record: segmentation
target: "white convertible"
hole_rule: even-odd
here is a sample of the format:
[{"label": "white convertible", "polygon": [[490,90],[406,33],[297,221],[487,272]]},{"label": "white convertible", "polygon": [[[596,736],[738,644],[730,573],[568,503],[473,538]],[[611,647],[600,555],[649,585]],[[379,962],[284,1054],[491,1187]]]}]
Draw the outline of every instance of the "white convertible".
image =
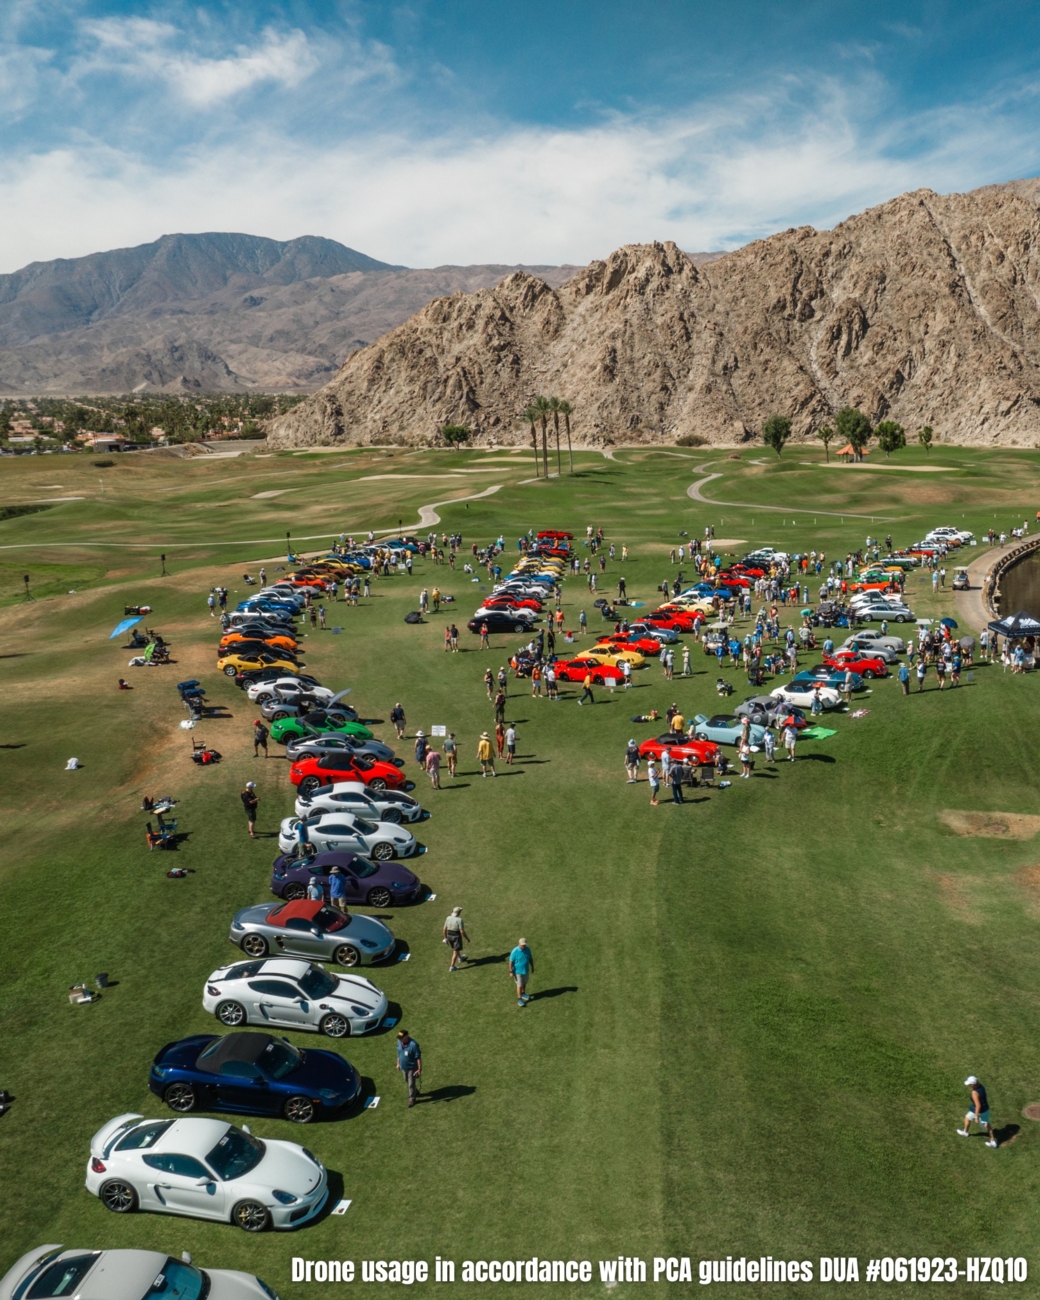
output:
[{"label": "white convertible", "polygon": [[394,823],[369,821],[343,809],[335,812],[317,812],[304,818],[289,817],[282,820],[278,840],[280,853],[289,854],[299,842],[301,825],[305,830],[307,839],[319,852],[348,851],[381,861],[412,856],[417,852],[417,843],[411,832]]},{"label": "white convertible", "polygon": [[[789,704],[801,709],[810,710],[816,690],[809,682],[781,685],[772,690],[771,695],[784,700]],[[834,688],[827,686],[819,686],[818,693],[824,711],[842,706],[843,701],[841,694]]]},{"label": "white convertible", "polygon": [[60,1297],[75,1297],[79,1300],[268,1300],[276,1294],[255,1276],[241,1271],[207,1268],[204,1272],[193,1265],[190,1254],[176,1260],[162,1252],[134,1249],[97,1250],[66,1248],[56,1243],[35,1248],[16,1261],[0,1281],[0,1300],[20,1300],[28,1294],[35,1300],[56,1300]]},{"label": "white convertible", "polygon": [[198,1117],[182,1117],[172,1120],[149,1120],[138,1114],[122,1114],[109,1122],[92,1138],[85,1187],[113,1212],[149,1211],[229,1222],[251,1232],[295,1228],[319,1214],[329,1194],[326,1170],[314,1156],[296,1143],[272,1139],[262,1141],[224,1121]]},{"label": "white convertible", "polygon": [[305,818],[317,813],[346,811],[371,821],[396,823],[420,821],[423,816],[422,806],[413,796],[399,791],[370,791],[362,782],[339,782],[331,785],[320,787],[309,794],[298,793],[295,804],[296,817]]},{"label": "white convertible", "polygon": [[375,1030],[382,1022],[388,1010],[387,996],[377,986],[358,974],[332,975],[320,964],[292,958],[269,958],[235,963],[212,973],[205,983],[202,1007],[229,1028],[263,1025],[318,1032],[332,1038],[354,1036]]}]

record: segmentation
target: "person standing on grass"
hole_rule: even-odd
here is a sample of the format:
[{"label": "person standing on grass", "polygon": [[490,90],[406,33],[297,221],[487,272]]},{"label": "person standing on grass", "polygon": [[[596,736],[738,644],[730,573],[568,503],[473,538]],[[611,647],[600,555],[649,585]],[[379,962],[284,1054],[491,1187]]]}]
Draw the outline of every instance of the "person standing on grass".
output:
[{"label": "person standing on grass", "polygon": [[253,739],[254,747],[254,757],[258,757],[258,753],[260,748],[264,750],[265,759],[269,757],[267,744],[269,733],[268,729],[260,719],[254,720],[254,735]]},{"label": "person standing on grass", "polygon": [[672,802],[678,804],[684,803],[682,788],[683,782],[683,764],[681,760],[679,761],[673,761],[671,765],[669,775],[672,793]]},{"label": "person standing on grass", "polygon": [[455,733],[449,732],[444,741],[443,746],[444,755],[447,763],[450,777],[454,778],[456,774],[457,760],[457,744]]},{"label": "person standing on grass", "polygon": [[944,658],[941,654],[936,657],[935,669],[938,682],[939,690],[942,691],[945,686],[947,666]]},{"label": "person standing on grass", "polygon": [[347,911],[346,886],[346,874],[343,867],[337,863],[331,870],[329,880],[329,895],[332,906],[345,915]]},{"label": "person standing on grass", "polygon": [[903,696],[909,696],[910,692],[910,682],[911,676],[909,667],[906,663],[902,663],[899,668],[897,674]]},{"label": "person standing on grass", "polygon": [[419,765],[425,767],[425,763],[428,746],[424,731],[420,730],[416,731],[414,748],[415,760]]},{"label": "person standing on grass", "polygon": [[579,613],[579,630],[581,635],[585,635],[587,631],[587,617],[584,609],[581,609]]},{"label": "person standing on grass", "polygon": [[364,589],[363,593],[365,598],[369,598],[371,594],[371,581],[370,576],[366,573],[364,580]]},{"label": "person standing on grass", "polygon": [[647,764],[647,777],[650,789],[650,802],[651,806],[657,806],[660,784],[657,766],[655,760],[651,758]]},{"label": "person standing on grass", "polygon": [[413,1107],[418,1096],[422,1070],[421,1050],[419,1044],[411,1038],[407,1031],[403,1030],[397,1034],[397,1069],[402,1072],[408,1093],[408,1108]]},{"label": "person standing on grass", "polygon": [[771,725],[768,725],[763,734],[763,746],[766,762],[773,763],[775,755],[775,735]]},{"label": "person standing on grass", "polygon": [[539,664],[535,663],[532,668],[531,676],[532,688],[531,692],[532,697],[541,696],[542,682],[542,671]]},{"label": "person standing on grass", "polygon": [[505,759],[506,765],[512,765],[514,761],[517,741],[517,735],[514,724],[510,724],[506,729],[504,734],[505,750]]},{"label": "person standing on grass", "polygon": [[487,697],[490,702],[494,697],[494,676],[490,666],[485,672],[483,679],[483,683],[486,689]]},{"label": "person standing on grass", "polygon": [[927,672],[927,664],[923,652],[918,662],[916,670],[917,684],[917,689],[919,693],[924,690],[924,684]]},{"label": "person standing on grass", "polygon": [[583,704],[587,698],[591,704],[595,704],[595,698],[592,689],[592,680],[591,673],[587,672],[583,682],[583,691],[578,701],[579,707]]},{"label": "person standing on grass", "polygon": [[326,617],[326,612],[324,604],[323,604],[318,607],[318,617],[321,630],[326,630],[327,626]]},{"label": "person standing on grass", "polygon": [[529,978],[534,972],[534,963],[533,956],[525,938],[521,937],[509,956],[509,974],[516,987],[518,1006],[522,1008],[531,1000],[526,991]]},{"label": "person standing on grass", "polygon": [[457,653],[459,649],[458,642],[458,637],[459,635],[457,626],[452,622],[450,630],[451,642],[451,649],[453,653]]},{"label": "person standing on grass", "polygon": [[507,699],[504,690],[499,689],[494,698],[494,712],[496,723],[500,723],[504,722]]},{"label": "person standing on grass", "polygon": [[486,622],[482,622],[480,628],[480,650],[490,650],[489,639],[488,626]]},{"label": "person standing on grass", "polygon": [[395,728],[398,740],[404,739],[406,722],[405,713],[400,702],[397,702],[394,706],[390,713],[390,721]]},{"label": "person standing on grass", "polygon": [[265,567],[261,567],[259,571],[259,578],[261,587],[266,586],[267,574]]},{"label": "person standing on grass", "polygon": [[440,782],[439,773],[441,758],[440,752],[435,749],[431,748],[426,753],[424,766],[430,778],[432,788],[436,789],[440,789]]},{"label": "person standing on grass", "polygon": [[451,644],[451,627],[446,625],[444,635],[444,652],[450,652],[452,647]]},{"label": "person standing on grass", "polygon": [[975,1075],[969,1075],[963,1085],[971,1090],[971,1099],[970,1108],[965,1116],[963,1129],[957,1128],[958,1135],[966,1137],[970,1136],[970,1126],[973,1122],[979,1125],[987,1136],[986,1146],[992,1148],[998,1146],[991,1124],[990,1113],[987,1092],[983,1083]]},{"label": "person standing on grass", "polygon": [[465,929],[462,917],[462,908],[457,905],[446,919],[442,928],[442,934],[444,941],[450,948],[452,953],[448,969],[450,973],[460,969],[459,963],[467,960],[463,952],[463,942],[471,942]]},{"label": "person standing on grass", "polygon": [[637,783],[638,777],[638,768],[640,759],[639,750],[634,739],[630,739],[625,753],[625,767],[627,775],[627,783]]},{"label": "person standing on grass", "polygon": [[545,674],[546,697],[551,700],[558,700],[557,683],[557,676],[554,668],[551,663],[546,667]]},{"label": "person standing on grass", "polygon": [[211,591],[207,599],[207,603],[211,619],[216,617],[216,598],[212,590]]},{"label": "person standing on grass", "polygon": [[503,720],[497,720],[495,726],[495,741],[498,758],[503,758],[505,740],[505,730]]},{"label": "person standing on grass", "polygon": [[618,665],[621,672],[625,690],[629,689],[631,682],[631,671],[632,673],[631,663],[626,659],[622,659]]},{"label": "person standing on grass", "polygon": [[482,777],[486,778],[489,768],[493,777],[497,775],[494,762],[494,755],[489,733],[483,732],[478,743],[477,758],[481,765]]},{"label": "person standing on grass", "polygon": [[752,762],[750,745],[747,739],[742,737],[738,747],[739,756],[742,768],[741,779],[749,779],[751,775],[751,768]]},{"label": "person standing on grass", "polygon": [[248,781],[240,796],[247,819],[249,838],[256,839],[255,827],[258,805],[258,798],[255,792],[256,787],[254,782]]},{"label": "person standing on grass", "polygon": [[789,761],[794,762],[797,739],[797,732],[794,726],[789,723],[785,727],[783,733],[784,746],[787,752]]}]

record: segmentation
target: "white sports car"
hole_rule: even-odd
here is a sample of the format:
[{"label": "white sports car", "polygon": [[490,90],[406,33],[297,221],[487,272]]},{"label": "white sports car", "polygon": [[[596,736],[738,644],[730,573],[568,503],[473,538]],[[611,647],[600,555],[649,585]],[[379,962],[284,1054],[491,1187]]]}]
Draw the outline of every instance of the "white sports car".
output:
[{"label": "white sports car", "polygon": [[252,1024],[284,1027],[299,1031],[319,1032],[334,1039],[372,1032],[381,1024],[388,1010],[387,996],[367,979],[358,975],[333,975],[321,965],[300,959],[270,958],[235,963],[211,973],[204,987],[203,1007],[230,1029]]},{"label": "white sports car", "polygon": [[362,782],[340,782],[332,785],[320,787],[309,794],[298,794],[295,804],[295,816],[303,818],[317,813],[346,811],[371,821],[392,823],[415,822],[424,818],[421,803],[411,795],[398,791],[371,791]]},{"label": "white sports car", "polygon": [[[308,839],[321,852],[345,850],[381,861],[412,856],[417,850],[417,843],[411,832],[394,823],[369,821],[344,809],[334,812],[316,812],[302,820]],[[289,854],[299,841],[300,817],[289,817],[282,820],[278,840],[280,853]]]},{"label": "white sports car", "polygon": [[[771,695],[799,708],[810,710],[817,691],[809,683],[791,684],[779,686],[772,690]],[[841,694],[832,687],[822,685],[817,692],[824,710],[840,707],[843,702]]]},{"label": "white sports car", "polygon": [[305,678],[285,677],[270,681],[255,682],[249,685],[246,690],[247,698],[256,703],[262,703],[278,696],[288,703],[295,703],[300,696],[308,696],[325,705],[330,704],[335,697],[335,692],[328,688],[318,685],[314,678]]},{"label": "white sports car", "polygon": [[319,1214],[328,1196],[327,1171],[311,1153],[296,1143],[271,1139],[263,1141],[223,1121],[196,1116],[154,1121],[137,1114],[123,1114],[108,1122],[92,1139],[85,1187],[113,1212],[151,1211],[233,1223],[249,1232],[296,1228]]},{"label": "white sports car", "polygon": [[190,1254],[176,1260],[162,1252],[129,1249],[107,1250],[65,1249],[60,1243],[41,1246],[23,1255],[0,1280],[0,1300],[21,1300],[28,1295],[37,1300],[74,1297],[78,1300],[279,1300],[275,1292],[253,1275],[241,1271],[201,1269],[193,1265]]}]

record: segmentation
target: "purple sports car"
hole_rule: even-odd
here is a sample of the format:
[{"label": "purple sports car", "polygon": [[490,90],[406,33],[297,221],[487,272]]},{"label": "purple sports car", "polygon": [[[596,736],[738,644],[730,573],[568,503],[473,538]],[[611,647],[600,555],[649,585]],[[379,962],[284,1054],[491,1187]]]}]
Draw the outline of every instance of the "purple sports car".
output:
[{"label": "purple sports car", "polygon": [[292,855],[280,855],[274,862],[271,880],[271,891],[278,897],[291,900],[305,897],[307,886],[314,877],[322,885],[325,897],[329,898],[330,873],[335,865],[342,867],[346,904],[365,905],[381,908],[418,901],[425,897],[427,891],[417,876],[398,861],[376,862],[348,851],[328,851],[306,859]]}]

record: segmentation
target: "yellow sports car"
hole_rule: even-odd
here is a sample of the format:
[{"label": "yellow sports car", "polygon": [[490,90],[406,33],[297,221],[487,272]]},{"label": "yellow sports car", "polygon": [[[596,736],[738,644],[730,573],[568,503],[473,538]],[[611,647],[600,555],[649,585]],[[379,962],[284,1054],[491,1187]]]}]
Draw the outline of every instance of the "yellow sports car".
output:
[{"label": "yellow sports car", "polygon": [[634,668],[641,666],[645,663],[645,657],[637,651],[620,647],[616,650],[607,652],[594,649],[584,653],[582,657],[613,667],[618,667],[621,661],[625,660]]},{"label": "yellow sports car", "polygon": [[280,657],[276,651],[270,654],[246,654],[228,653],[218,658],[217,666],[227,676],[234,677],[240,672],[258,671],[267,668],[274,668],[289,674],[297,674],[301,666],[299,663]]}]

